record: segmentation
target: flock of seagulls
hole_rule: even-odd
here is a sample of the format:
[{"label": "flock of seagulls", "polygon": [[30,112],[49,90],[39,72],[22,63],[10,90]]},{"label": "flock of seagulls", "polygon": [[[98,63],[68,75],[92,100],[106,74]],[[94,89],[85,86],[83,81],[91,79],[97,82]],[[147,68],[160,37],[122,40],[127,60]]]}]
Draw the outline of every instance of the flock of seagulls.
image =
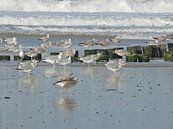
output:
[{"label": "flock of seagulls", "polygon": [[90,40],[86,41],[80,43],[79,45],[85,47],[85,48],[89,48],[95,45],[106,46],[111,45],[115,45],[121,42],[122,38],[121,40],[121,36],[116,36],[118,35],[114,36],[114,38],[107,38],[103,40],[99,41],[98,41],[95,39]]},{"label": "flock of seagulls", "polygon": [[[50,46],[56,46],[64,48],[65,50],[58,53],[60,54],[56,55],[52,55],[48,56],[43,59],[44,62],[52,64],[53,66],[57,66],[55,65],[58,64],[65,66],[71,63],[72,61],[72,57],[74,57],[76,53],[76,52],[73,46],[71,39],[67,39],[56,42],[53,42],[49,41],[50,35],[48,34],[44,36],[43,36],[38,39],[39,41],[40,39],[41,43],[39,46],[31,48],[29,51],[23,51],[23,46],[17,43],[17,39],[16,37],[8,38],[2,38],[0,43],[4,46],[4,50],[16,53],[18,53],[20,60],[17,67],[18,70],[21,70],[26,73],[31,73],[34,69],[37,66],[38,62],[35,58],[38,54],[42,54],[45,53]],[[119,50],[115,50],[115,54],[121,56],[122,58],[123,59],[113,60],[115,61],[110,60],[105,64],[106,68],[114,72],[114,73],[122,69],[122,68],[125,64],[125,57],[129,54],[127,50],[121,49],[117,49]],[[110,45],[114,45],[120,43],[122,39],[121,38],[120,36],[116,36],[113,38],[107,38],[100,41],[98,41],[95,39],[90,40],[82,42],[78,45],[88,48],[91,47],[95,45],[105,46]],[[69,74],[68,76],[66,75],[62,75],[60,79],[54,83],[54,85],[58,85],[62,88],[68,88],[76,84],[79,79]],[[89,65],[91,63],[96,63],[96,62],[102,55],[102,54],[98,52],[98,53],[81,57],[79,57],[79,60]],[[150,44],[154,44],[155,45],[160,43],[168,39],[173,41],[173,34],[169,34],[171,35],[164,35],[152,38],[154,39],[146,43]],[[23,61],[23,60],[25,56],[26,55],[32,59],[29,61]]]},{"label": "flock of seagulls", "polygon": [[[26,73],[31,74],[34,69],[38,64],[38,60],[37,62],[36,57],[38,54],[42,54],[46,52],[49,47],[54,46],[62,47],[64,51],[59,52],[59,54],[57,55],[50,55],[44,58],[43,61],[47,63],[52,64],[55,68],[56,64],[59,64],[65,66],[68,64],[69,64],[73,61],[70,60],[75,56],[76,52],[73,46],[71,39],[67,39],[56,42],[52,42],[49,40],[50,36],[48,33],[47,35],[43,36],[37,39],[41,41],[40,45],[32,48],[31,47],[29,51],[24,51],[22,45],[17,43],[17,39],[16,37],[8,38],[2,38],[1,41],[1,45],[3,45],[4,50],[7,51],[19,54],[20,60],[18,63],[17,70],[21,70]],[[96,39],[89,40],[81,43],[79,45],[87,48],[96,45],[105,46],[113,44],[120,43],[121,42],[121,38],[120,36],[116,36],[113,38],[105,39],[101,41],[97,41]],[[70,74],[66,75],[61,75],[61,78],[54,83],[54,85],[57,85],[62,88],[67,88],[71,87],[77,83],[79,79],[73,76],[71,75],[73,74]],[[98,53],[81,57],[79,57],[79,60],[89,65],[91,63],[96,63],[96,61],[100,58],[102,54],[98,52]],[[25,55],[31,58],[31,60],[29,61],[25,61],[23,60],[25,56]],[[119,69],[119,67],[122,67],[121,62],[117,68],[113,68],[115,69]],[[113,67],[111,66],[107,65],[105,66],[109,68],[107,69],[112,69],[108,67]],[[53,76],[56,77],[57,77],[57,75]]]}]

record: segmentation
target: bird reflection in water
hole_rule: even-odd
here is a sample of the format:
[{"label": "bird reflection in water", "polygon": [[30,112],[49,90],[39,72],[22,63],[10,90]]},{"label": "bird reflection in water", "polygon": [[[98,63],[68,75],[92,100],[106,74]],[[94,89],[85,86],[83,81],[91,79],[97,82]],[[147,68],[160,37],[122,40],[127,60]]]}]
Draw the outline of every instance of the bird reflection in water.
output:
[{"label": "bird reflection in water", "polygon": [[59,75],[59,74],[58,70],[54,69],[46,69],[45,71],[45,75],[44,75],[47,79],[52,78],[53,78]]},{"label": "bird reflection in water", "polygon": [[34,92],[35,84],[36,86],[36,81],[35,76],[31,75],[26,75],[22,77],[19,79],[19,81],[18,85],[19,89],[22,88],[29,88],[32,94]]},{"label": "bird reflection in water", "polygon": [[121,92],[122,90],[122,78],[123,77],[119,76],[114,77],[116,76],[112,77],[108,77],[106,83],[106,90],[109,91],[117,91]]},{"label": "bird reflection in water", "polygon": [[65,96],[65,97],[60,98],[57,102],[57,106],[61,109],[63,109],[65,111],[74,111],[74,108],[75,110],[78,106],[78,104],[76,100],[70,97]]},{"label": "bird reflection in water", "polygon": [[92,78],[92,79],[96,77],[97,71],[97,67],[92,66],[94,67],[83,67],[80,72],[83,76],[87,76]]}]

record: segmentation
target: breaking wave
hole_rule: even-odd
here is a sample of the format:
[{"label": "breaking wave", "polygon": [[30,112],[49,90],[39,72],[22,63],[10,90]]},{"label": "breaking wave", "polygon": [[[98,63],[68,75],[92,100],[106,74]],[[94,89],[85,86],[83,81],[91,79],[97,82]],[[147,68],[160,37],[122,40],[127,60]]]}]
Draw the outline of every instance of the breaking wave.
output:
[{"label": "breaking wave", "polygon": [[156,13],[165,12],[173,12],[173,1],[171,0],[89,0],[91,1],[85,0],[1,0],[0,9],[0,11],[37,11],[56,12],[158,12]]}]

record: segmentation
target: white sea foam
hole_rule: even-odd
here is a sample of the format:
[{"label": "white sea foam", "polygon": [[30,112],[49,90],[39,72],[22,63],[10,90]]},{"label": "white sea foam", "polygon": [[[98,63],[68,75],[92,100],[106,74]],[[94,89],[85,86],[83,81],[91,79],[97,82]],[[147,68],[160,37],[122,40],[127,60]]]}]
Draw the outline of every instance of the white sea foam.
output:
[{"label": "white sea foam", "polygon": [[144,38],[153,35],[169,33],[173,32],[173,0],[93,0],[87,1],[89,0],[1,0],[0,9],[0,32],[11,33],[16,33],[37,34],[51,32],[51,34],[95,34],[101,35],[108,34],[112,35],[116,34],[120,34],[127,38],[130,37],[140,37]]},{"label": "white sea foam", "polygon": [[3,25],[27,25],[27,26],[31,25],[44,26],[97,26],[95,27],[100,26],[100,27],[107,26],[107,27],[112,26],[122,26],[126,27],[131,26],[144,26],[142,27],[149,26],[151,27],[156,26],[173,26],[173,15],[168,15],[164,14],[160,15],[154,15],[154,16],[146,14],[137,14],[117,13],[110,14],[96,13],[91,13],[93,14],[87,13],[60,13],[56,14],[46,13],[32,13],[26,17],[26,13],[14,13],[10,12],[12,13],[1,14],[0,17],[0,24]]},{"label": "white sea foam", "polygon": [[98,28],[76,27],[67,27],[49,26],[51,27],[45,26],[46,27],[42,26],[2,26],[0,27],[0,31],[1,33],[28,34],[32,34],[36,35],[41,34],[51,33],[51,35],[65,35],[69,34],[76,35],[120,35],[124,38],[122,39],[147,39],[156,36],[171,33],[173,32],[173,27],[162,28],[156,27],[157,28],[145,27],[143,28],[139,27],[121,28]]},{"label": "white sea foam", "polygon": [[48,11],[59,12],[173,12],[173,1],[171,0],[89,0],[91,1],[85,0],[1,0],[0,9],[0,11],[45,11],[50,12]]}]

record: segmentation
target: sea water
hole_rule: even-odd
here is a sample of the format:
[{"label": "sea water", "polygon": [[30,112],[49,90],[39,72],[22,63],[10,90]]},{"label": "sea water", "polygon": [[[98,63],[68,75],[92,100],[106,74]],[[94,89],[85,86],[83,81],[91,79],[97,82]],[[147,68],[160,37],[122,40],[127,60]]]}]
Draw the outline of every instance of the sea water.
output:
[{"label": "sea water", "polygon": [[125,39],[148,39],[154,36],[172,33],[173,29],[173,13],[172,9],[173,5],[173,1],[171,0],[111,0],[92,0],[88,1],[84,0],[29,0],[31,1],[23,0],[2,0],[0,7],[0,33],[25,34],[44,34],[49,33],[52,35],[62,35],[66,34],[83,35],[121,35]]},{"label": "sea water", "polygon": [[[18,129],[20,128],[29,129],[33,128],[38,129],[84,129],[92,128],[97,129],[111,129],[116,128],[122,129],[127,128],[132,129],[136,128],[145,129],[173,129],[173,108],[172,67],[125,67],[116,75],[102,66],[87,66],[80,63],[75,63],[65,67],[58,66],[54,67],[43,63],[38,63],[38,65],[34,70],[32,75],[28,75],[20,71],[16,70],[16,65],[11,64],[11,62],[0,62],[0,129]],[[141,44],[155,36],[173,33],[173,0],[89,0],[20,0],[1,0],[0,9],[0,29],[1,37],[8,37],[17,36],[19,44],[30,46],[37,46],[41,43],[37,40],[40,35],[50,33],[50,41],[56,41],[71,38],[74,46],[78,46],[80,42],[94,38],[101,40],[111,36],[118,35],[122,36],[122,44],[127,46],[135,44]],[[73,73],[74,76],[79,78],[78,83],[73,87],[69,89],[62,89],[53,85],[61,77],[51,78],[48,75],[55,72],[59,73],[66,72]]]}]

